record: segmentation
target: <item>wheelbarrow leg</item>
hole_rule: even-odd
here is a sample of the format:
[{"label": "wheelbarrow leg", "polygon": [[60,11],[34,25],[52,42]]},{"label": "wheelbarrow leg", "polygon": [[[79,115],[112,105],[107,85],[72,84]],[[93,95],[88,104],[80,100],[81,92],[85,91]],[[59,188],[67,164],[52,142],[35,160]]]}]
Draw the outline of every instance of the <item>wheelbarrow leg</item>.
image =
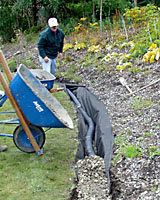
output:
[{"label": "wheelbarrow leg", "polygon": [[[40,149],[31,132],[30,129],[29,129],[27,124],[19,107],[11,92],[5,79],[4,78],[2,73],[0,71],[0,81],[4,89],[6,94],[12,105],[15,110],[16,113],[20,121],[22,126],[28,137],[37,155],[40,155],[44,153],[40,150]],[[11,73],[6,62],[4,57],[2,51],[0,51],[0,61],[4,70],[9,81],[9,83],[12,79]]]}]

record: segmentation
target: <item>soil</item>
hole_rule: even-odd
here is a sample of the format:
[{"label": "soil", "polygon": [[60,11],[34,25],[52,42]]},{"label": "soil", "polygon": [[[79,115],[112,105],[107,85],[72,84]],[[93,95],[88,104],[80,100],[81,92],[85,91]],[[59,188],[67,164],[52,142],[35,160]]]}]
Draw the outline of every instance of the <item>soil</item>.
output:
[{"label": "soil", "polygon": [[[158,61],[151,64],[142,63],[142,58],[133,60],[132,64],[142,70],[135,72],[127,70],[122,71],[121,73],[112,69],[116,67],[114,63],[110,63],[106,71],[99,72],[98,67],[92,63],[86,66],[82,67],[79,61],[83,59],[87,54],[87,50],[80,50],[76,52],[71,49],[64,53],[64,59],[71,58],[69,62],[64,64],[60,61],[59,71],[65,72],[73,63],[79,67],[75,73],[83,80],[79,83],[89,88],[104,104],[109,113],[115,139],[112,163],[110,168],[111,176],[111,193],[106,195],[106,199],[121,200],[156,200],[160,199],[160,155],[158,155],[160,151],[160,81],[134,94],[127,96],[129,92],[126,87],[120,83],[119,78],[123,77],[132,91],[136,91],[141,88],[148,85],[153,82],[160,79],[160,62]],[[14,45],[8,48],[9,47],[2,48],[3,52],[5,56],[11,55],[20,50],[21,54],[15,56],[19,65],[21,60],[31,54],[32,60],[35,64],[37,69],[41,67],[38,58],[38,52],[35,44],[30,44],[25,48]],[[88,197],[84,198],[86,200],[98,200],[96,199],[104,200],[104,193],[99,191],[98,198],[90,192],[88,192]],[[81,190],[80,192],[77,179],[77,188],[73,189],[71,199],[84,199],[80,197]],[[57,80],[62,82],[64,81],[75,82],[72,80],[68,80],[63,76],[57,76]],[[113,52],[123,53],[127,53],[127,49],[120,50],[115,48]],[[105,50],[102,53],[104,57],[107,53]]]}]

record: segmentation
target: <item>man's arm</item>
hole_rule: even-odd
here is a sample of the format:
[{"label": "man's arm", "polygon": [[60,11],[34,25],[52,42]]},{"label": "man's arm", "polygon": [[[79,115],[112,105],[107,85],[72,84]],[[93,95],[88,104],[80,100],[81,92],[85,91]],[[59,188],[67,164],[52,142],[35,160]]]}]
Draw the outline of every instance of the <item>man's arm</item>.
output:
[{"label": "man's arm", "polygon": [[62,31],[61,35],[62,34],[61,38],[62,36],[62,42],[61,40],[59,52],[61,55],[63,51],[64,41],[64,33]]},{"label": "man's arm", "polygon": [[37,47],[38,46],[39,55],[43,58],[47,57],[46,56],[45,51],[46,42],[45,38],[44,38],[40,36],[39,39]]}]

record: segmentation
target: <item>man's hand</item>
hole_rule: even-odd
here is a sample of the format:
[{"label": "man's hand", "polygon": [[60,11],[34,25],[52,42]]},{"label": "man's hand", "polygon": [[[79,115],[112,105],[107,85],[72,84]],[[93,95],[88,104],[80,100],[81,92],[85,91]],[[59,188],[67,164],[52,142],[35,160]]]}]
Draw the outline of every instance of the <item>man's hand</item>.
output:
[{"label": "man's hand", "polygon": [[59,52],[58,55],[60,57],[62,57],[63,54]]},{"label": "man's hand", "polygon": [[50,59],[46,56],[43,58],[45,62],[48,62],[49,60]]}]

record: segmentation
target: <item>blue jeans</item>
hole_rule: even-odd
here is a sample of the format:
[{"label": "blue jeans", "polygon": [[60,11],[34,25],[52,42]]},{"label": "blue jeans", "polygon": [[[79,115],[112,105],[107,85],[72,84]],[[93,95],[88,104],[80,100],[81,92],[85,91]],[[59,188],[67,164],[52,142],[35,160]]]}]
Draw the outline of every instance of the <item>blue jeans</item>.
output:
[{"label": "blue jeans", "polygon": [[49,72],[54,75],[55,75],[56,71],[56,58],[54,59],[50,59],[50,57],[48,62],[45,62],[43,58],[40,56],[39,57],[40,61],[42,65],[43,70],[45,70]]}]

